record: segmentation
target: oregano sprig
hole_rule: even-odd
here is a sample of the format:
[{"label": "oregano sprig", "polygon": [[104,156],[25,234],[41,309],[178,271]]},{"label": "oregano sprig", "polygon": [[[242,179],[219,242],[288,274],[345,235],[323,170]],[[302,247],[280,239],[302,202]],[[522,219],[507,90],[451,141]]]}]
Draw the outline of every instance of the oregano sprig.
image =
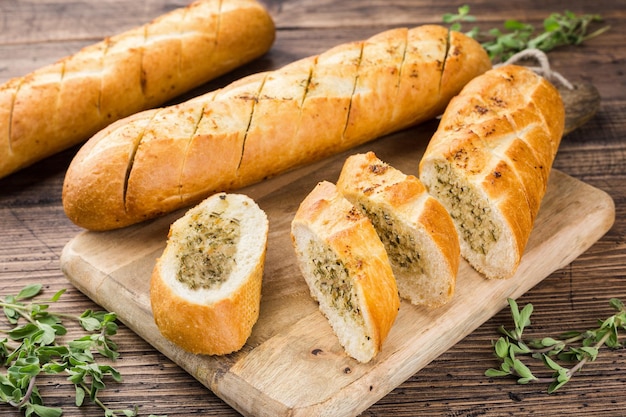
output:
[{"label": "oregano sprig", "polygon": [[[578,45],[605,32],[611,28],[607,25],[590,32],[591,27],[593,23],[602,21],[602,17],[597,14],[588,14],[578,15],[570,11],[566,11],[562,13],[553,13],[543,20],[542,30],[538,30],[531,24],[514,19],[506,20],[503,24],[503,28],[494,28],[484,31],[475,26],[464,33],[480,42],[494,62],[500,62],[505,61],[513,55],[525,49],[537,49],[547,52],[557,47],[565,45]],[[451,30],[462,31],[464,23],[476,22],[477,18],[470,14],[470,8],[467,4],[457,8],[457,13],[445,13],[442,18],[444,23],[448,23]]]},{"label": "oregano sprig", "polygon": [[[503,336],[493,343],[495,356],[500,360],[500,367],[488,369],[484,374],[489,377],[516,377],[519,384],[538,383],[549,383],[548,392],[553,393],[565,384],[588,363],[594,361],[597,357],[600,349],[605,346],[612,349],[616,349],[622,347],[620,340],[623,336],[622,332],[626,331],[626,309],[622,301],[613,297],[608,304],[617,312],[608,318],[598,322],[598,327],[584,331],[573,331],[564,333],[557,338],[548,337],[524,339],[524,331],[531,323],[530,319],[533,311],[532,303],[527,304],[520,310],[517,303],[512,299],[508,299],[511,314],[515,328],[510,329],[500,326],[499,331]],[[536,376],[532,371],[527,361],[530,357],[552,373],[548,376]],[[566,364],[574,364],[570,368]]]},{"label": "oregano sprig", "polygon": [[[0,300],[0,305],[10,328],[0,330],[6,337],[0,341],[0,359],[5,373],[0,373],[0,404],[7,404],[23,411],[25,416],[56,417],[61,416],[63,412],[62,408],[46,406],[36,384],[39,374],[64,374],[75,387],[76,397],[75,402],[76,406],[82,406],[86,398],[103,409],[105,417],[125,416],[129,417],[137,415],[137,408],[116,410],[110,409],[98,399],[98,392],[106,387],[105,380],[109,378],[117,382],[121,381],[121,374],[111,365],[98,363],[95,353],[113,362],[118,357],[117,346],[111,338],[117,333],[116,313],[87,310],[79,316],[56,312],[49,310],[50,304],[58,301],[66,289],[57,292],[48,300],[34,300],[42,293],[42,284],[26,285],[17,295],[8,295]],[[63,324],[63,319],[72,319],[77,321],[87,334],[73,340],[66,344],[61,343],[60,337],[67,334],[67,329]]]}]

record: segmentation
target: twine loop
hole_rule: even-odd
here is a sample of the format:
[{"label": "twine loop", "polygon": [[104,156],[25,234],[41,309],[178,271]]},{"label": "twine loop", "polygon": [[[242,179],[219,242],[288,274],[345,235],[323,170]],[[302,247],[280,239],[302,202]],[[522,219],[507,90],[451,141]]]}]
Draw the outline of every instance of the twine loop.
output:
[{"label": "twine loop", "polygon": [[501,64],[496,65],[495,67],[510,64],[514,64],[531,59],[535,60],[540,66],[530,66],[529,68],[553,83],[559,83],[572,91],[575,87],[564,77],[559,73],[553,70],[550,66],[547,55],[542,50],[531,48],[533,49],[526,49],[515,54]]}]

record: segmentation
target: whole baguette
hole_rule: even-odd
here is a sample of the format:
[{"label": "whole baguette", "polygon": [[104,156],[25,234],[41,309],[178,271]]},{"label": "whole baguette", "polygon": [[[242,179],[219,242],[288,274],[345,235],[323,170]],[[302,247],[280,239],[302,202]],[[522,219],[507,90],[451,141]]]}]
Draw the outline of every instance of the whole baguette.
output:
[{"label": "whole baguette", "polygon": [[0,178],[46,157],[84,141],[112,122],[137,112],[160,105],[265,53],[272,45],[275,35],[274,24],[266,10],[254,0],[201,0],[166,14],[145,25],[105,39],[55,63],[41,68],[23,77],[11,79],[0,86]]},{"label": "whole baguette", "polygon": [[241,349],[248,339],[259,316],[263,273],[268,235],[268,219],[262,209],[251,199],[245,195],[220,193],[212,196],[192,208],[171,225],[166,247],[153,269],[150,290],[151,307],[156,324],[163,336],[185,350],[198,354],[217,355],[227,354]]},{"label": "whole baguette", "polygon": [[419,177],[431,193],[440,200],[451,214],[459,234],[462,254],[474,268],[489,278],[509,278],[516,272],[546,191],[549,175],[564,130],[564,107],[558,90],[546,80],[526,67],[508,65],[489,71],[473,80],[449,104],[421,160]]},{"label": "whole baguette", "polygon": [[459,240],[451,217],[442,204],[436,199],[426,192],[425,186],[413,175],[407,175],[378,159],[372,151],[364,154],[355,154],[346,159],[337,183],[337,188],[343,196],[370,218],[388,254],[401,297],[408,300],[413,304],[434,308],[442,306],[451,300],[454,293],[460,260]]},{"label": "whole baguette", "polygon": [[396,282],[384,247],[369,219],[340,194],[334,184],[324,181],[318,184],[301,203],[292,221],[291,234],[298,265],[314,299],[318,301],[320,311],[324,314],[347,354],[360,362],[367,363],[378,354],[397,316],[400,304]]},{"label": "whole baguette", "polygon": [[94,230],[114,229],[142,221],[192,204],[217,191],[226,191],[249,185],[297,166],[312,162],[439,115],[451,98],[470,80],[490,68],[490,60],[480,44],[459,32],[451,32],[440,26],[429,25],[410,29],[402,28],[386,31],[364,41],[342,44],[319,55],[302,59],[275,71],[252,75],[221,89],[174,106],[146,111],[117,122],[100,131],[81,148],[68,169],[63,190],[63,201],[66,215],[79,226]]}]

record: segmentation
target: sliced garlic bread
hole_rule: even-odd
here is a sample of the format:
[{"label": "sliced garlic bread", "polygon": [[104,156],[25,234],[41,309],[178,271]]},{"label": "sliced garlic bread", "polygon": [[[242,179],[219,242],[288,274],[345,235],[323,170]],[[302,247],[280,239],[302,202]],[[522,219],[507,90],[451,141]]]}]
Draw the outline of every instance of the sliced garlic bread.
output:
[{"label": "sliced garlic bread", "polygon": [[263,210],[249,197],[239,194],[218,193],[208,198],[190,210],[171,225],[167,244],[162,256],[158,259],[152,274],[150,296],[154,319],[163,336],[188,351],[199,354],[218,355],[228,354],[241,349],[249,337],[259,315],[262,281],[268,234],[268,219]]},{"label": "sliced garlic bread", "polygon": [[299,266],[314,299],[318,301],[321,312],[325,315],[347,354],[360,362],[369,362],[379,353],[397,315],[400,303],[396,284],[386,252],[370,220],[339,194],[334,184],[324,181],[317,185],[302,202],[292,221],[291,234]]}]

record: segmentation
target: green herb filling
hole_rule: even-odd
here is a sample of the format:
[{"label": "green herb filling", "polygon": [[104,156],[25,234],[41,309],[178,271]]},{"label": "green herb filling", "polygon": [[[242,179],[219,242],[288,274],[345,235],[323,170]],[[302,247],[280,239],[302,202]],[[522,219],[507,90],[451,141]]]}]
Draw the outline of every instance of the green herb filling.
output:
[{"label": "green herb filling", "polygon": [[199,213],[188,225],[181,239],[180,250],[177,255],[179,266],[176,279],[191,289],[217,289],[227,280],[237,262],[235,256],[241,233],[239,222],[236,218],[229,218],[223,217],[223,213],[211,212],[207,213]]}]

